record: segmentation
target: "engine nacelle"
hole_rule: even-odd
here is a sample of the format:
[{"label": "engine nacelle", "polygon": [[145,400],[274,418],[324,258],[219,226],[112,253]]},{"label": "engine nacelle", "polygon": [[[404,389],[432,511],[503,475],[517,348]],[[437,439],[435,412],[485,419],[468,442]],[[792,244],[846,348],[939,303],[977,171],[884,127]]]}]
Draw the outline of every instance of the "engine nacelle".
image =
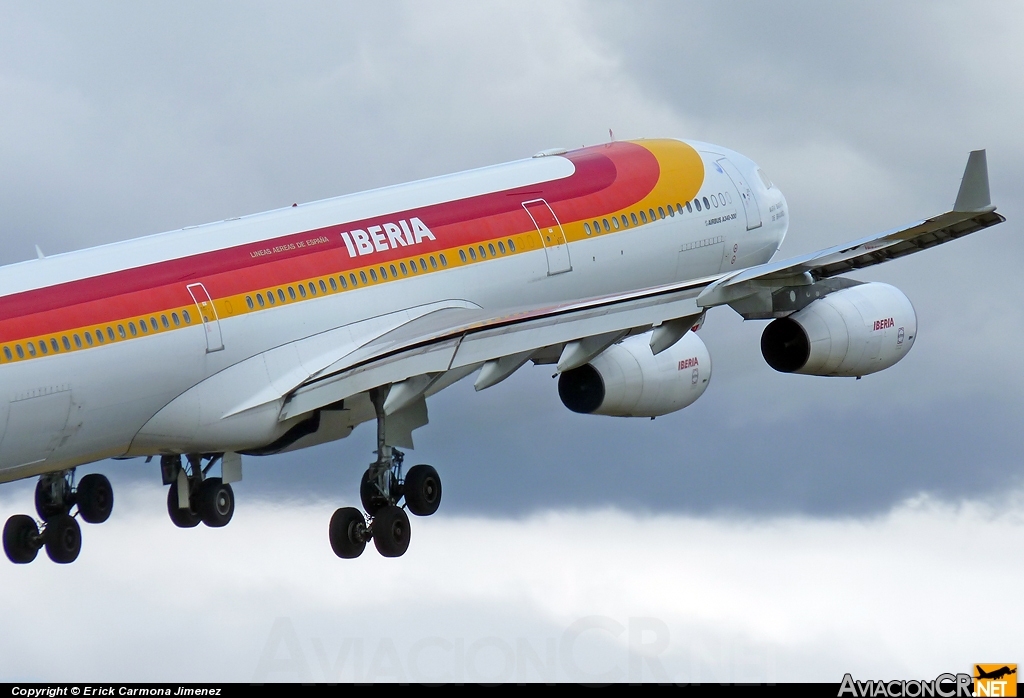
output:
[{"label": "engine nacelle", "polygon": [[865,283],[834,292],[813,302],[787,317],[775,320],[766,327],[761,338],[762,353],[767,363],[777,371],[824,376],[861,376],[888,368],[904,357],[914,343],[917,327],[916,313],[910,301],[899,289],[884,283]]},{"label": "engine nacelle", "polygon": [[608,348],[588,364],[561,374],[558,383],[559,395],[564,405],[574,412],[629,417],[656,417],[679,410],[693,403],[704,393],[711,376],[710,356],[704,343],[691,331],[674,345],[655,356],[650,347],[650,333],[630,337]]}]

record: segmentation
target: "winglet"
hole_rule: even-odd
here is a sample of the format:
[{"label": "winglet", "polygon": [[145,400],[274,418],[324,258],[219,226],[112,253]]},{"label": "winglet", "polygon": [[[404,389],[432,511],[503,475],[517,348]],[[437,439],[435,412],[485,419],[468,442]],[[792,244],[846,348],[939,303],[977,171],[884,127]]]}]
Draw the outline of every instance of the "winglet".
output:
[{"label": "winglet", "polygon": [[971,212],[989,210],[994,210],[990,198],[986,150],[971,151],[953,210],[960,212]]}]

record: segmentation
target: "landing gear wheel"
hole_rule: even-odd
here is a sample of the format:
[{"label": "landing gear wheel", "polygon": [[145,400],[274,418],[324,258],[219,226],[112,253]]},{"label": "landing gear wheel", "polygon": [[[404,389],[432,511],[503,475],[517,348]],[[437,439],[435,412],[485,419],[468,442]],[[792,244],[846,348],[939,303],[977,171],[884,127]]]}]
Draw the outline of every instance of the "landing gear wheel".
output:
[{"label": "landing gear wheel", "polygon": [[[70,503],[65,502],[64,498],[54,499],[51,483],[44,478],[40,478],[36,485],[35,494],[35,506],[40,518],[47,521],[58,516],[67,514],[70,509]],[[60,486],[64,486],[62,482]]]},{"label": "landing gear wheel", "polygon": [[379,491],[375,483],[370,478],[370,470],[367,468],[362,477],[360,483],[360,498],[364,509],[370,516],[374,516],[383,508],[389,504],[387,500]]},{"label": "landing gear wheel", "polygon": [[364,516],[359,510],[351,507],[337,509],[332,518],[330,524],[329,535],[332,548],[337,556],[341,558],[350,559],[360,556],[365,549],[367,534]]},{"label": "landing gear wheel", "polygon": [[440,478],[437,472],[431,465],[416,465],[409,470],[406,476],[403,489],[407,506],[410,512],[418,516],[429,516],[436,512],[440,504],[442,491]]},{"label": "landing gear wheel", "polygon": [[77,521],[69,515],[65,514],[52,518],[47,524],[44,535],[47,554],[53,562],[60,564],[68,564],[77,559],[81,548],[81,532]]},{"label": "landing gear wheel", "polygon": [[180,528],[192,528],[200,524],[201,518],[194,505],[194,504],[185,509],[179,508],[178,489],[177,482],[171,484],[168,492],[167,505],[168,512],[171,520],[174,525]]},{"label": "landing gear wheel", "polygon": [[40,545],[38,528],[34,519],[26,515],[13,515],[7,521],[3,530],[3,548],[10,561],[16,564],[26,564],[31,562],[36,558]]},{"label": "landing gear wheel", "polygon": [[109,480],[101,474],[90,474],[83,477],[77,486],[76,499],[79,513],[84,521],[91,524],[97,524],[105,522],[110,516],[113,505],[113,492]]},{"label": "landing gear wheel", "polygon": [[201,483],[197,496],[199,512],[203,523],[210,527],[222,527],[228,524],[233,516],[234,506],[234,496],[231,486],[222,482],[221,478],[208,478]]},{"label": "landing gear wheel", "polygon": [[380,554],[385,557],[399,557],[407,551],[410,541],[410,529],[409,518],[403,509],[393,505],[388,505],[380,510],[375,517],[371,526],[374,544]]}]

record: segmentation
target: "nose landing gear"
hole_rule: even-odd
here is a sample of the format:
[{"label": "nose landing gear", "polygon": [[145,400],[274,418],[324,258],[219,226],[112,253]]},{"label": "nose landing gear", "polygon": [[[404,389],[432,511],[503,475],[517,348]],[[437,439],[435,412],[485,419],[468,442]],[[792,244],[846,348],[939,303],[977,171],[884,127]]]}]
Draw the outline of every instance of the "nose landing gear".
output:
[{"label": "nose landing gear", "polygon": [[[15,564],[28,564],[36,558],[39,550],[45,547],[48,557],[57,564],[67,564],[76,560],[81,550],[81,530],[76,517],[93,524],[103,523],[110,517],[114,500],[112,488],[108,479],[100,474],[90,474],[83,477],[76,488],[74,484],[74,469],[41,475],[35,490],[35,508],[42,522],[41,526],[30,516],[19,514],[8,518],[3,531],[3,546],[8,559]],[[70,511],[77,506],[77,513],[73,516]]]},{"label": "nose landing gear", "polygon": [[[411,467],[403,480],[402,473],[403,453],[386,442],[384,403],[388,391],[375,388],[369,392],[376,411],[378,444],[377,459],[364,473],[360,482],[360,499],[366,514],[352,507],[341,508],[335,511],[330,523],[329,536],[332,548],[340,558],[356,558],[362,553],[370,539],[383,557],[400,557],[408,550],[411,533],[410,521],[405,509],[417,516],[429,516],[437,511],[441,497],[441,482],[437,471],[430,465],[418,465]],[[405,506],[398,506],[404,496]]]}]

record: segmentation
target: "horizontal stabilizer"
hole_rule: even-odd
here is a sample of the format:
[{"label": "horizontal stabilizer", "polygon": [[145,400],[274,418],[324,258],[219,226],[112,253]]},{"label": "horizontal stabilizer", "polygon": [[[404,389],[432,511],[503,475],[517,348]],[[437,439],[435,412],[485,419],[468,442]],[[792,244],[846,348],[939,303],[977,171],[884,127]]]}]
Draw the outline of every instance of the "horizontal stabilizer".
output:
[{"label": "horizontal stabilizer", "polygon": [[977,150],[970,153],[953,210],[959,212],[968,212],[992,210],[988,174],[986,150]]}]

